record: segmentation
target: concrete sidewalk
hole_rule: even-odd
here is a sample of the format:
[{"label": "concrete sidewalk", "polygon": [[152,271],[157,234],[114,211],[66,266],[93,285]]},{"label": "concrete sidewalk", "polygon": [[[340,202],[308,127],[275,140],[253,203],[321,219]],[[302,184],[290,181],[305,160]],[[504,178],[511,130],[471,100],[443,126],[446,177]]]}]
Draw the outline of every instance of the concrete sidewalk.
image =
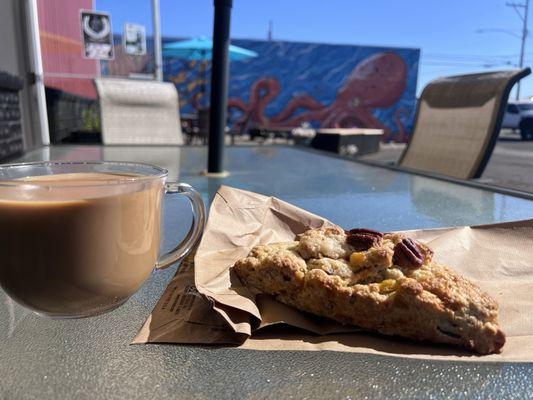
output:
[{"label": "concrete sidewalk", "polygon": [[[490,184],[533,193],[533,141],[523,141],[510,135],[505,135],[499,139],[489,162],[482,176],[479,181]],[[382,144],[378,153],[368,155],[359,157],[362,159],[386,163],[396,162],[405,148],[405,144]]]}]

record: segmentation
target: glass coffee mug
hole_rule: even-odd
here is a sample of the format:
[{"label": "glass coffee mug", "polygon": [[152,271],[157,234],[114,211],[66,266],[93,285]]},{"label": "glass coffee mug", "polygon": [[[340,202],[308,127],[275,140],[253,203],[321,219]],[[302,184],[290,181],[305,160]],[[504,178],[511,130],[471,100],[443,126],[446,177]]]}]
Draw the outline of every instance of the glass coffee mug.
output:
[{"label": "glass coffee mug", "polygon": [[[155,268],[164,268],[186,256],[201,236],[205,222],[205,208],[200,196],[191,186],[181,183],[165,183],[167,171],[156,166],[123,162],[39,162],[22,164],[0,165],[0,285],[8,295],[21,304],[41,314],[61,318],[83,317],[99,314],[118,307],[137,291]],[[158,257],[162,201],[164,194],[185,195],[192,205],[193,220],[190,230],[182,242],[171,251]]]}]

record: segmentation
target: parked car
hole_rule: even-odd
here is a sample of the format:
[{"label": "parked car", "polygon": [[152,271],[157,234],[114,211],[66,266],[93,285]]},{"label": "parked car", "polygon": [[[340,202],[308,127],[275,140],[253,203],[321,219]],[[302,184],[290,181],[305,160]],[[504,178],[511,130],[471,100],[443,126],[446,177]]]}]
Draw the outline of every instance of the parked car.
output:
[{"label": "parked car", "polygon": [[533,139],[533,101],[511,101],[507,104],[501,127],[514,130],[519,130],[522,140]]}]

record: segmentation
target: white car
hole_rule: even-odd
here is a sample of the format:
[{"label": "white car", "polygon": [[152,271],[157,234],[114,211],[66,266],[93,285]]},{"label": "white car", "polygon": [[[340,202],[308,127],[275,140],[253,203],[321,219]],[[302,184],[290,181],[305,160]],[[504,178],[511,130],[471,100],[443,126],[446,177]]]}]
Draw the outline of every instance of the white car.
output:
[{"label": "white car", "polygon": [[515,130],[519,130],[522,140],[533,139],[533,101],[508,101],[502,123],[502,128],[505,128]]}]

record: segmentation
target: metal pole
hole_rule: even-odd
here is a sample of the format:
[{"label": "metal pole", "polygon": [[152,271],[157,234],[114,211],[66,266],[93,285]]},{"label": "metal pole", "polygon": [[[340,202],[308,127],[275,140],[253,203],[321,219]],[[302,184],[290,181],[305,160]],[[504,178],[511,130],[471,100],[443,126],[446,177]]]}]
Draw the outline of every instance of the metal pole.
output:
[{"label": "metal pole", "polygon": [[[521,44],[521,48],[519,66],[522,70],[523,67],[525,47],[526,40],[528,32],[527,27],[528,14],[528,10],[529,0],[526,0],[525,3],[524,9],[523,26]],[[517,100],[519,100],[520,96],[520,79],[517,84],[516,99]]]},{"label": "metal pole", "polygon": [[29,60],[35,79],[34,86],[29,90],[34,94],[36,102],[36,107],[38,111],[38,123],[40,130],[42,145],[49,145],[50,141],[49,128],[47,114],[47,109],[44,84],[44,71],[42,61],[39,33],[38,13],[37,0],[27,0],[25,5],[26,7],[26,12],[28,35],[29,49]]},{"label": "metal pole", "polygon": [[154,52],[154,78],[159,81],[163,81],[163,72],[162,67],[163,63],[162,58],[161,31],[160,33],[160,11],[159,0],[152,0],[152,6],[153,28]]},{"label": "metal pole", "polygon": [[228,51],[229,43],[230,21],[232,4],[232,0],[214,0],[214,17],[213,40],[211,82],[210,113],[208,161],[208,173],[223,173],[223,159],[227,106],[228,81],[229,63]]}]

